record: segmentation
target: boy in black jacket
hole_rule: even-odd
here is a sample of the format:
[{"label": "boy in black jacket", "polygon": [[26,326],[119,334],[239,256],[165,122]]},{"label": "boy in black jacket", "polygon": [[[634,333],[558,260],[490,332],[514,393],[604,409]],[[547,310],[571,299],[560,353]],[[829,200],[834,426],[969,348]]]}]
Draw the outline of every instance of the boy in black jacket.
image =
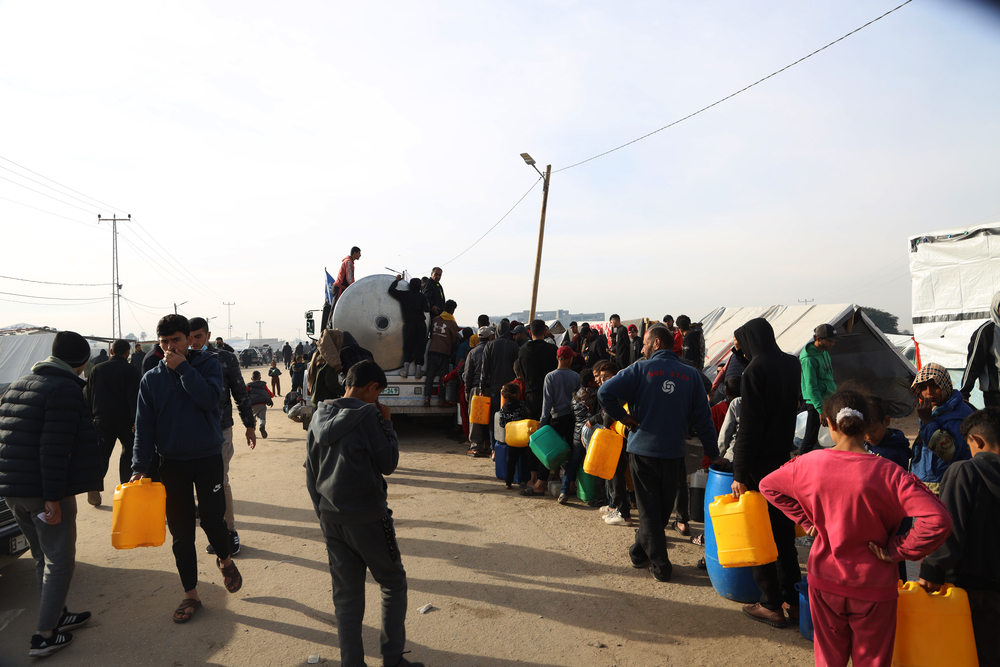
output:
[{"label": "boy in black jacket", "polygon": [[378,403],[378,396],[388,383],[384,372],[370,359],[353,364],[347,375],[345,397],[320,402],[309,426],[307,437],[307,486],[327,544],[342,666],[359,667],[365,665],[362,632],[365,602],[365,571],[369,569],[382,590],[382,631],[381,652],[385,666],[412,665],[423,667],[421,663],[412,663],[404,658],[407,582],[393,527],[392,514],[387,505],[387,485],[383,476],[395,471],[399,457],[397,437],[391,425],[389,408]]},{"label": "boy in black jacket", "polygon": [[979,663],[983,667],[1000,665],[1000,577],[1000,489],[1000,408],[992,407],[974,413],[963,420],[961,431],[973,454],[972,460],[955,462],[946,470],[941,482],[941,499],[953,517],[953,531],[943,546],[922,561],[919,584],[929,592],[939,591],[949,570],[954,574],[954,584],[968,593]]}]

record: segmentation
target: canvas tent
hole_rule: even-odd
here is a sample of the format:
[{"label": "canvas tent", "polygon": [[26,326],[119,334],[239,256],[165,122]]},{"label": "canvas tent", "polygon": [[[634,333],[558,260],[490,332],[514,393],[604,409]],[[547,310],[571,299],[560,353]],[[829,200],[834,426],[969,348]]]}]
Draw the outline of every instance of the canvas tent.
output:
[{"label": "canvas tent", "polygon": [[952,370],[957,385],[965,368],[969,343],[973,332],[990,317],[989,311],[993,295],[1000,290],[1000,221],[989,224],[935,232],[909,238],[912,308],[914,334],[922,361],[939,363]]},{"label": "canvas tent", "polygon": [[32,365],[49,357],[55,335],[54,331],[39,330],[38,332],[0,335],[0,395],[4,392],[10,384],[30,371]]},{"label": "canvas tent", "polygon": [[762,317],[772,325],[778,345],[784,351],[797,357],[800,351],[812,342],[814,327],[825,323],[834,326],[841,339],[831,351],[835,381],[839,384],[849,380],[857,382],[883,399],[891,416],[898,417],[910,414],[916,406],[916,400],[909,388],[917,371],[885,336],[860,308],[852,304],[831,304],[827,305],[749,307],[737,308],[719,307],[701,319],[706,345],[705,373],[714,378],[718,364],[729,358],[734,331],[751,319]]}]

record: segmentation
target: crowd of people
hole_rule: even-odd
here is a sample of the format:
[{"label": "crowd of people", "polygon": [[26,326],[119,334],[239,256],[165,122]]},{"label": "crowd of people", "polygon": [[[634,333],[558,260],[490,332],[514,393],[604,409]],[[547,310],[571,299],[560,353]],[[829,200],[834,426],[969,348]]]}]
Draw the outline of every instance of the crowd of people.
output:
[{"label": "crowd of people", "polygon": [[[907,577],[903,561],[920,561],[918,584],[930,593],[951,582],[968,592],[980,665],[998,665],[1000,599],[1000,407],[973,410],[944,367],[927,362],[912,381],[921,428],[912,445],[892,424],[881,399],[845,378],[835,381],[833,350],[841,334],[821,323],[797,359],[781,350],[766,319],[753,319],[734,331],[730,351],[708,377],[702,327],[685,316],[625,326],[616,313],[604,329],[574,322],[564,334],[553,334],[541,319],[525,324],[480,316],[477,330],[457,326],[455,301],[445,298],[437,268],[427,282],[389,290],[401,303],[406,324],[403,372],[424,379],[425,401],[455,378],[471,457],[496,459],[506,488],[526,498],[545,496],[558,479],[557,503],[568,504],[582,486],[581,464],[595,432],[608,428],[624,435],[624,445],[610,480],[588,500],[606,525],[636,527],[624,565],[647,570],[656,582],[669,582],[674,574],[666,543],[668,530],[691,539],[686,459],[691,436],[700,443],[704,466],[732,474],[732,495],[759,492],[765,496],[778,559],[751,569],[761,599],[742,608],[746,618],[778,628],[799,623],[797,525],[815,539],[807,563],[817,665],[890,665],[894,642],[898,579]],[[113,448],[120,441],[119,480],[124,483],[150,477],[166,487],[168,524],[184,597],[171,616],[176,624],[191,621],[201,607],[194,536],[197,515],[227,591],[236,593],[244,583],[233,557],[241,551],[227,469],[234,452],[234,401],[250,450],[266,435],[266,412],[276,394],[256,371],[245,384],[235,355],[212,337],[205,319],[167,315],[157,325],[158,344],[146,352],[116,340],[109,360],[93,366],[86,382],[80,377],[90,361],[89,343],[75,332],[58,332],[50,356],[9,388],[0,402],[0,489],[30,544],[42,601],[29,655],[46,656],[68,645],[91,613],[69,611],[65,603],[75,560],[76,494],[97,506]],[[382,588],[382,653],[385,665],[421,665],[405,659],[406,582],[383,478],[399,463],[399,446],[389,409],[378,400],[389,379],[349,332],[325,329],[314,350],[282,348],[292,386],[289,396],[307,391],[313,407],[306,440],[306,484],[328,548],[342,665],[364,665],[362,630],[366,570]],[[527,418],[558,433],[570,452],[563,465],[552,471],[530,449],[505,446],[506,431]],[[467,420],[473,396],[490,397],[490,415],[485,425]],[[980,330],[969,348],[988,384],[993,376],[982,361]],[[819,428],[828,427],[834,447],[817,447]],[[277,359],[268,370],[272,388],[280,389]],[[795,423],[805,413],[805,436],[795,444]]]}]

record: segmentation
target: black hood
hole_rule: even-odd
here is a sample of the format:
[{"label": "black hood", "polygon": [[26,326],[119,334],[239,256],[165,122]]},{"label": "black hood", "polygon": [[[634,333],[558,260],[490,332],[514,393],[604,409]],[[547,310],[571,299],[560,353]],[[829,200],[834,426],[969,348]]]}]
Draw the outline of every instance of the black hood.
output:
[{"label": "black hood", "polygon": [[734,332],[735,338],[739,344],[742,355],[749,363],[755,357],[771,352],[782,353],[776,342],[773,329],[769,322],[763,318],[756,318],[749,321]]},{"label": "black hood", "polygon": [[1000,456],[991,452],[979,452],[973,459],[972,464],[982,478],[985,485],[995,499],[1000,500]]},{"label": "black hood", "polygon": [[501,322],[497,338],[511,338],[510,333],[510,329],[509,324],[505,322]]}]

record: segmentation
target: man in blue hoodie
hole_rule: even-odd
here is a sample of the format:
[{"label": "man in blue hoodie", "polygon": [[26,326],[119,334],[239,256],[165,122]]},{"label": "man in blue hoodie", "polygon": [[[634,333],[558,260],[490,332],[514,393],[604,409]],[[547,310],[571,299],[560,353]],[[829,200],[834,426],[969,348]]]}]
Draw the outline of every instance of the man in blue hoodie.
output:
[{"label": "man in blue hoodie", "polygon": [[186,317],[174,314],[163,317],[157,324],[158,343],[164,352],[164,358],[142,378],[139,391],[131,482],[146,477],[153,454],[160,456],[160,478],[166,490],[166,515],[173,542],[173,553],[186,596],[172,615],[175,623],[186,623],[202,605],[197,590],[198,568],[195,540],[196,509],[192,489],[198,496],[198,519],[217,555],[217,564],[223,575],[224,585],[231,594],[237,592],[242,585],[242,578],[230,555],[230,539],[224,516],[226,509],[222,448],[223,438],[218,407],[223,385],[221,366],[216,356],[206,351],[191,349],[190,324]]},{"label": "man in blue hoodie", "polygon": [[[673,351],[674,335],[664,326],[650,328],[644,338],[643,355],[645,359],[626,368],[601,386],[597,396],[606,414],[619,421],[632,431],[627,446],[639,515],[639,528],[629,554],[633,567],[640,569],[648,567],[657,581],[668,582],[673,571],[667,552],[665,530],[673,508],[680,476],[685,473],[686,435],[689,425],[693,423],[706,454],[713,460],[718,458],[717,438],[701,375],[680,361]],[[630,415],[624,411],[622,403],[629,404]]]},{"label": "man in blue hoodie", "polygon": [[382,614],[381,651],[384,665],[423,667],[422,663],[412,663],[404,658],[407,584],[393,525],[391,510],[387,507],[387,485],[383,476],[391,474],[398,464],[399,452],[397,437],[392,427],[390,409],[378,402],[378,396],[387,384],[386,375],[374,361],[365,360],[352,365],[346,377],[344,397],[320,402],[309,426],[307,437],[307,486],[326,541],[341,655],[342,667],[364,667],[365,659],[362,632],[364,614],[366,569],[381,586]]}]

